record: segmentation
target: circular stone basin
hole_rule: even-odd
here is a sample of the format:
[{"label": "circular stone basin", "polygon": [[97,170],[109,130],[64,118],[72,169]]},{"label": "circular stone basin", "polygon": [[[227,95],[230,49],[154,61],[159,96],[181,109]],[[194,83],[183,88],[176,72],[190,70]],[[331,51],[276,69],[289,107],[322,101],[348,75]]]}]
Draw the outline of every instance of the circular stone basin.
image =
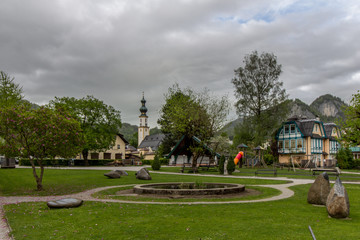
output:
[{"label": "circular stone basin", "polygon": [[221,195],[239,193],[245,191],[245,186],[240,184],[218,183],[203,183],[197,184],[199,183],[157,183],[155,184],[150,184],[136,185],[133,189],[134,193],[139,194],[146,194],[169,195]]}]

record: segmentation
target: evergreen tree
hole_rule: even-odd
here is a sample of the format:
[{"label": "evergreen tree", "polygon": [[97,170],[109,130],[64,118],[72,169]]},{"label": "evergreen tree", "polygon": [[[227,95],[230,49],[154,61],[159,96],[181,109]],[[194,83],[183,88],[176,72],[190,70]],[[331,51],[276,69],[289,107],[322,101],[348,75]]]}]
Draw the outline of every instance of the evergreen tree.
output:
[{"label": "evergreen tree", "polygon": [[233,156],[230,156],[228,160],[228,163],[226,167],[229,175],[230,175],[235,171],[235,167],[234,158]]},{"label": "evergreen tree", "polygon": [[218,170],[220,174],[224,174],[224,168],[225,160],[225,156],[223,155],[222,154],[219,160]]},{"label": "evergreen tree", "polygon": [[158,154],[156,154],[152,163],[151,166],[153,170],[160,170],[161,166],[160,160]]}]

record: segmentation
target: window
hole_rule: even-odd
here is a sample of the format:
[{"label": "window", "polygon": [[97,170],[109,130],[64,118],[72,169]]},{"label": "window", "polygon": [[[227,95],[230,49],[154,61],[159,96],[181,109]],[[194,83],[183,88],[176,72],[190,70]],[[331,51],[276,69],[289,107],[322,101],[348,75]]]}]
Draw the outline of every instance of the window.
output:
[{"label": "window", "polygon": [[285,131],[285,134],[288,134],[289,132],[289,125],[285,125],[284,127]]},{"label": "window", "polygon": [[336,129],[334,127],[332,130],[332,134],[333,136],[338,134],[336,134]]},{"label": "window", "polygon": [[292,133],[296,133],[296,131],[295,124],[291,124],[290,127],[290,132]]},{"label": "window", "polygon": [[279,141],[278,144],[279,144],[278,148],[281,149],[283,148],[283,141]]},{"label": "window", "polygon": [[285,140],[285,149],[289,149],[289,140]]},{"label": "window", "polygon": [[302,147],[303,149],[303,140],[301,139],[297,139],[297,148],[301,149]]},{"label": "window", "polygon": [[120,149],[120,144],[118,144],[117,147],[117,149]]},{"label": "window", "polygon": [[318,130],[318,125],[316,123],[314,126],[314,131],[317,132]]},{"label": "window", "polygon": [[293,139],[291,141],[291,149],[295,149],[296,147],[296,141],[297,140]]}]

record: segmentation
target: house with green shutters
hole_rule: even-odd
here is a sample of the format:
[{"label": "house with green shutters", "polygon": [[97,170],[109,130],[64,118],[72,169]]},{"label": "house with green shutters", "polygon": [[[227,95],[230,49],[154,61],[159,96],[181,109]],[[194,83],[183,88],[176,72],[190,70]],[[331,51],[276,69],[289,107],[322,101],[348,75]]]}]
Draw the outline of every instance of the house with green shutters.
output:
[{"label": "house with green shutters", "polygon": [[329,166],[334,166],[336,162],[335,156],[340,147],[340,145],[337,139],[340,138],[341,134],[338,126],[333,123],[323,123],[319,118],[313,119],[309,119],[297,116],[293,116],[283,123],[279,129],[276,136],[279,156],[279,163],[288,164],[292,164],[292,161],[302,166],[309,166],[309,164],[320,167]]}]

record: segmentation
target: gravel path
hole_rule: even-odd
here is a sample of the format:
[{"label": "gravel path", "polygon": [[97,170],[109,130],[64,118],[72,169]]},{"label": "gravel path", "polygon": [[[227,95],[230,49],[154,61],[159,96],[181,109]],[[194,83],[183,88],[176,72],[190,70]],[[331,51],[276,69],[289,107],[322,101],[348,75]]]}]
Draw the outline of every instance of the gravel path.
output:
[{"label": "gravel path", "polygon": [[[12,240],[8,233],[11,231],[4,214],[3,206],[7,204],[15,204],[25,202],[44,202],[62,199],[65,198],[77,198],[86,201],[111,202],[134,204],[183,204],[187,205],[206,204],[229,204],[252,203],[258,202],[273,201],[288,198],[294,195],[294,192],[288,188],[297,185],[313,183],[315,180],[307,179],[297,179],[264,177],[238,176],[203,175],[185,174],[181,175],[202,176],[206,176],[224,178],[235,178],[258,179],[280,180],[291,181],[285,184],[263,185],[257,185],[257,186],[274,188],[279,190],[282,194],[264,199],[252,200],[244,200],[224,202],[200,202],[202,201],[194,202],[149,202],[129,201],[113,199],[100,199],[92,197],[92,194],[104,190],[117,187],[120,186],[111,186],[97,188],[74,194],[55,196],[18,196],[0,197],[0,216],[1,220],[0,225],[0,240]],[[129,167],[128,171],[139,169],[139,167]],[[159,172],[162,174],[180,174],[178,173],[173,173]],[[344,182],[345,183],[360,184],[360,182]],[[97,168],[91,168],[94,170],[100,170]],[[124,167],[119,168],[124,170]],[[119,185],[123,187],[126,185]],[[114,167],[111,168],[113,171]],[[106,168],[99,168],[104,169]]]}]

